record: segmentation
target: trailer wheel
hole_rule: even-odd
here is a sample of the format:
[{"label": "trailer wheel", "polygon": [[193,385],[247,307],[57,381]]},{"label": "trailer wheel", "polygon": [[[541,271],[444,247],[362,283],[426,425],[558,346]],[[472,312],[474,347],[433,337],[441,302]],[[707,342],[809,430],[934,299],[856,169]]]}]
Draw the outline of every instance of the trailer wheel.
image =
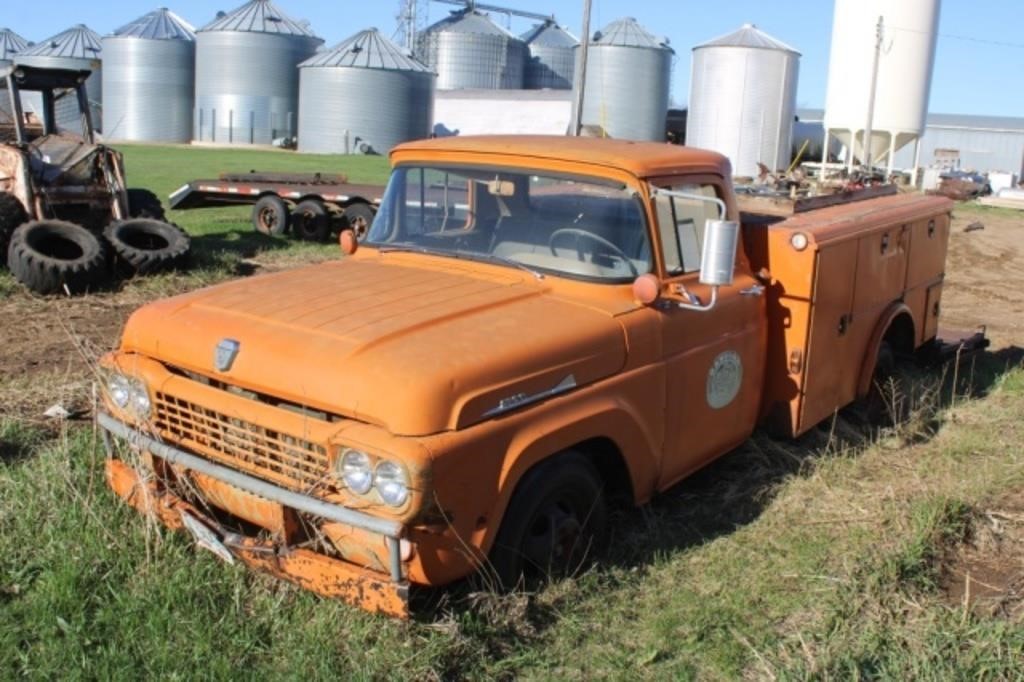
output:
[{"label": "trailer wheel", "polygon": [[372,208],[367,203],[354,203],[345,208],[344,215],[348,228],[353,230],[358,240],[363,240],[368,233],[373,222],[375,214]]},{"label": "trailer wheel", "polygon": [[134,218],[148,218],[158,220],[165,220],[166,215],[160,199],[156,194],[149,190],[139,188],[127,189],[127,195],[129,207],[129,215]]},{"label": "trailer wheel", "polygon": [[190,238],[180,227],[166,222],[148,219],[134,219],[110,224],[104,231],[104,236],[114,251],[120,270],[127,275],[152,273],[176,268],[183,265],[190,251]]},{"label": "trailer wheel", "polygon": [[252,213],[252,221],[255,229],[262,234],[271,235],[281,235],[287,231],[289,224],[289,210],[287,204],[278,196],[271,193],[260,198],[254,206]]},{"label": "trailer wheel", "polygon": [[309,241],[326,241],[330,234],[331,226],[331,216],[323,202],[317,199],[307,199],[297,205],[292,215],[292,233],[299,239]]},{"label": "trailer wheel", "polygon": [[490,562],[494,575],[504,589],[513,588],[523,580],[530,582],[572,575],[603,550],[606,541],[607,513],[601,478],[591,463],[583,454],[570,451],[542,463],[530,470],[517,485],[490,554]]},{"label": "trailer wheel", "polygon": [[41,294],[53,294],[62,292],[66,288],[72,294],[82,293],[99,285],[106,277],[107,252],[101,240],[83,227],[64,221],[30,221],[15,230],[8,249],[8,266],[16,279],[32,291]]},{"label": "trailer wheel", "polygon": [[22,203],[12,194],[5,192],[0,192],[0,254],[6,254],[10,239],[15,229],[27,221],[29,217]]}]

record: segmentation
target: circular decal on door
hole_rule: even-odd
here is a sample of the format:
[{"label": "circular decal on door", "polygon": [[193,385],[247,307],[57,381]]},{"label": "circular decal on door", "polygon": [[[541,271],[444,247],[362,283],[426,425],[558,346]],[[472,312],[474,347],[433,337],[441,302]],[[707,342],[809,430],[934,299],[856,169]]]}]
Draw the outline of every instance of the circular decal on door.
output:
[{"label": "circular decal on door", "polygon": [[735,351],[727,351],[718,355],[713,362],[708,374],[706,389],[707,402],[714,409],[720,409],[730,404],[738,394],[742,381],[743,368],[740,356]]}]

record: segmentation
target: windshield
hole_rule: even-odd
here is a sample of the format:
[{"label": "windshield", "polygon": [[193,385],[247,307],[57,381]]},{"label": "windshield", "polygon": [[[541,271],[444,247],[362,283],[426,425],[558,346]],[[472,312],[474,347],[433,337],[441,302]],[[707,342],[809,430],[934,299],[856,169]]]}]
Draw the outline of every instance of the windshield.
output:
[{"label": "windshield", "polygon": [[543,273],[610,282],[628,281],[651,270],[650,243],[639,199],[623,185],[588,179],[507,170],[406,166],[395,169],[366,242],[381,249],[415,250],[455,257],[486,261]]}]

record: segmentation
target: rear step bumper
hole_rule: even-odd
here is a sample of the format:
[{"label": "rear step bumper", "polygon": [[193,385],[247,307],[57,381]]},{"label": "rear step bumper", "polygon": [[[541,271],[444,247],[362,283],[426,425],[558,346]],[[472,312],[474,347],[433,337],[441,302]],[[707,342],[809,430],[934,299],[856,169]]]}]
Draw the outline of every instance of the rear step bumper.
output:
[{"label": "rear step bumper", "polygon": [[990,341],[986,336],[987,331],[985,325],[972,332],[940,328],[936,337],[932,343],[922,350],[922,360],[928,364],[939,364],[987,349],[990,345]]}]

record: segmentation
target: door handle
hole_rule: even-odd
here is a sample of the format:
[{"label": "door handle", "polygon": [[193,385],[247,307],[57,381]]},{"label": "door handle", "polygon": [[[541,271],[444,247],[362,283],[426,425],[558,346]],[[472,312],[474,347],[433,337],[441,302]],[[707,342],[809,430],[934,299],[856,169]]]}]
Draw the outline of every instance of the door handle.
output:
[{"label": "door handle", "polygon": [[763,285],[755,284],[747,288],[740,290],[738,294],[745,296],[761,296],[764,294],[765,288]]}]

